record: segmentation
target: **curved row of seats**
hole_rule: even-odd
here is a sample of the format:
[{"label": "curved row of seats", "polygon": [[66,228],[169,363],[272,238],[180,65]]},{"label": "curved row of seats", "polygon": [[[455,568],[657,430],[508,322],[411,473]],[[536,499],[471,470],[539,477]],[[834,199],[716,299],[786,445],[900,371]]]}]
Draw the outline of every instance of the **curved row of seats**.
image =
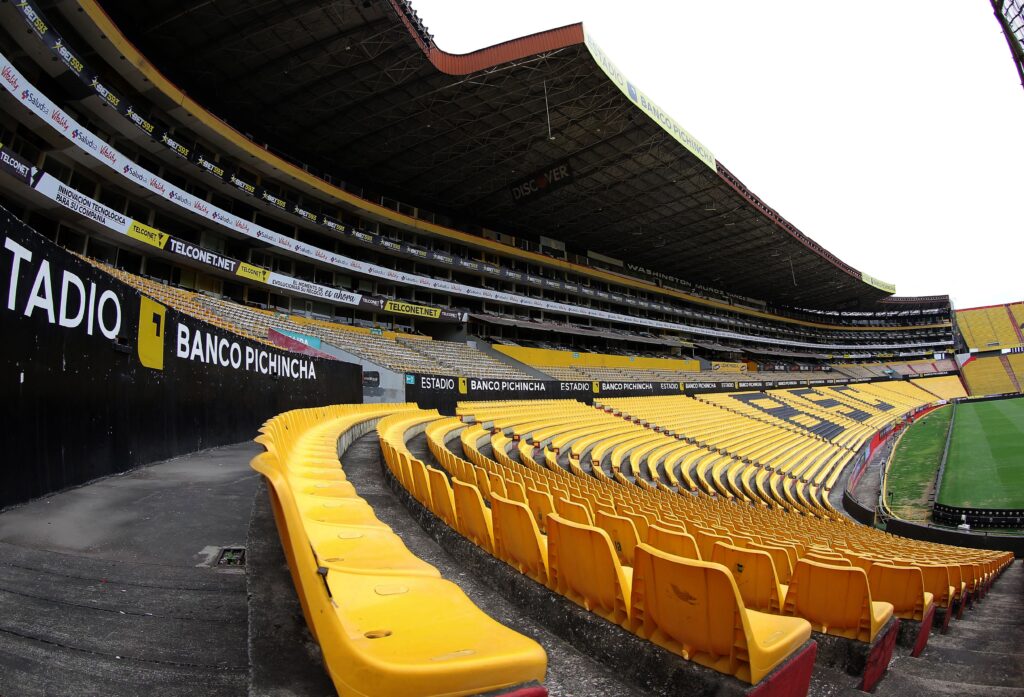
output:
[{"label": "curved row of seats", "polygon": [[[320,645],[327,670],[339,694],[377,696],[506,694],[515,687],[544,681],[547,655],[538,644],[496,622],[473,604],[456,585],[442,578],[437,569],[416,557],[356,492],[340,466],[338,452],[382,420],[412,414],[415,419],[436,418],[436,414],[425,416],[411,405],[344,405],[286,412],[266,422],[257,441],[267,449],[252,460],[252,467],[266,477],[278,530],[309,629]],[[547,694],[540,686],[529,694]]]},{"label": "curved row of seats", "polygon": [[[460,403],[461,418],[435,418],[425,427],[428,445],[440,469],[418,460],[405,448],[401,428],[380,434],[385,458],[397,478],[424,504],[464,536],[528,576],[603,617],[642,636],[644,597],[652,591],[645,571],[662,555],[676,565],[726,569],[743,609],[776,618],[795,617],[807,620],[815,631],[859,642],[874,642],[891,616],[922,624],[916,653],[924,646],[935,607],[962,612],[966,601],[983,593],[999,571],[1013,559],[1010,555],[957,548],[894,537],[847,521],[786,513],[781,507],[739,505],[740,500],[643,485],[593,469],[561,466],[530,437],[538,435],[566,446],[548,417],[560,413],[563,433],[595,428],[596,421],[577,427],[584,415],[575,412],[571,402]],[[735,660],[722,662],[709,637],[688,635],[680,655],[752,682],[766,670]],[[668,647],[667,633],[684,629],[652,629],[649,638]],[[744,629],[747,643],[758,641],[757,618]],[[731,590],[718,590],[711,594],[728,608]],[[694,598],[704,597],[687,587],[686,592]],[[675,571],[680,578],[691,572]]]},{"label": "curved row of seats", "polygon": [[828,502],[829,477],[843,468],[853,456],[853,452],[791,425],[775,423],[684,396],[606,400],[600,404],[611,413],[643,425],[634,427],[656,433],[655,447],[632,450],[634,466],[644,465],[655,474],[664,473],[671,486],[682,480],[686,489],[762,505],[778,505],[801,512],[827,516],[837,515]]},{"label": "curved row of seats", "polygon": [[[428,443],[445,470],[432,467],[411,454],[405,444],[407,428],[417,423],[414,417],[395,417],[379,424],[381,444],[389,468],[415,498],[468,539],[541,584],[606,619],[689,660],[755,685],[794,654],[807,649],[812,626],[801,618],[769,615],[745,606],[732,574],[720,564],[681,557],[653,544],[638,541],[633,521],[616,511],[631,512],[611,499],[588,498],[594,489],[578,485],[585,480],[566,473],[560,476],[536,463],[507,472],[495,463],[490,471],[460,458],[439,443],[458,430],[458,439],[480,436],[478,443],[491,438],[481,426],[464,427],[458,419],[439,419],[424,411],[434,421],[426,428]],[[596,509],[596,519],[614,532],[594,526],[591,512]],[[629,542],[619,536],[624,533],[633,535]]]}]

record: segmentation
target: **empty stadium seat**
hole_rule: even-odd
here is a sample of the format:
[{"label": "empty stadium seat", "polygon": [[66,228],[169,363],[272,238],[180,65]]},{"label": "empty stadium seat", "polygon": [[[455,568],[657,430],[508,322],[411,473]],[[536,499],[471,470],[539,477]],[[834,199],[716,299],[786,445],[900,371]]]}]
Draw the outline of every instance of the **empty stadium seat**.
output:
[{"label": "empty stadium seat", "polygon": [[746,609],[730,572],[722,565],[677,557],[642,543],[636,550],[632,595],[633,627],[635,632],[672,652],[748,683],[757,683],[798,649],[811,637],[811,625],[804,619],[766,614]]},{"label": "empty stadium seat", "polygon": [[576,603],[614,623],[628,628],[629,612],[629,596],[633,569],[621,566],[608,534],[602,529],[569,521],[556,514],[548,516],[548,540],[549,584],[552,589]]},{"label": "empty stadium seat", "polygon": [[888,602],[873,602],[867,577],[862,569],[850,566],[838,566],[818,563],[802,557],[795,566],[784,603],[783,613],[808,619],[816,631],[871,643],[893,613],[893,606]]},{"label": "empty stadium seat", "polygon": [[494,554],[491,511],[485,506],[479,490],[475,485],[465,483],[456,479],[453,483],[453,494],[456,516],[459,526],[458,530],[464,536],[490,553]]},{"label": "empty stadium seat", "polygon": [[743,548],[719,542],[713,548],[710,561],[721,565],[728,569],[732,574],[745,606],[749,609],[776,614],[781,613],[785,596],[785,588],[780,584],[773,559],[767,552]]},{"label": "empty stadium seat", "polygon": [[630,518],[609,514],[603,511],[598,511],[595,516],[595,525],[608,533],[621,564],[625,566],[632,566],[634,549],[640,541],[635,526]]},{"label": "empty stadium seat", "polygon": [[669,554],[700,560],[702,558],[695,539],[687,533],[670,530],[661,525],[653,525],[649,527],[647,543],[656,548]]},{"label": "empty stadium seat", "polygon": [[531,578],[542,584],[548,584],[548,561],[547,538],[540,535],[537,525],[531,512],[526,505],[492,494],[492,517],[495,555]]}]

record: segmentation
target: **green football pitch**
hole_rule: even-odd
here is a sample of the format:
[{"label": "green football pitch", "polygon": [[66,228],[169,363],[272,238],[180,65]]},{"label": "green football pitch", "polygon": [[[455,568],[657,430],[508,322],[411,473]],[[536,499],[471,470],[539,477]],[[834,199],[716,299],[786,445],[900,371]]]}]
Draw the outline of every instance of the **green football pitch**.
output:
[{"label": "green football pitch", "polygon": [[958,507],[1024,509],[1024,398],[974,403],[963,403],[957,406],[949,455],[939,495],[939,503]]},{"label": "green football pitch", "polygon": [[886,492],[890,495],[890,506],[898,517],[908,520],[925,522],[930,514],[929,497],[940,462],[953,407],[946,406],[933,411],[916,422],[903,436],[893,457],[886,480]]}]

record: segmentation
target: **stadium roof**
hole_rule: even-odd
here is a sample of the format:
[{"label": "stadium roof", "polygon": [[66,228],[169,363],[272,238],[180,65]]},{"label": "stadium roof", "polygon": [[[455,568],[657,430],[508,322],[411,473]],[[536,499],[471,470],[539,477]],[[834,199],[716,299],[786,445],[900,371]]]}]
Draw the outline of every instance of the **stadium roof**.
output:
[{"label": "stadium roof", "polygon": [[[460,56],[441,51],[409,6],[401,0],[300,0],[296,2],[252,3],[245,0],[101,0],[115,22],[161,71],[228,123],[289,158],[338,174],[373,191],[508,234],[560,240],[576,253],[595,252],[698,284],[779,304],[836,309],[873,309],[892,293],[813,242],[753,195],[699,143],[688,148],[670,133],[674,122],[664,114],[658,122],[641,107],[630,82],[612,80],[584,41],[584,28],[578,24],[532,35]],[[941,298],[900,299],[900,307],[949,304]]]}]

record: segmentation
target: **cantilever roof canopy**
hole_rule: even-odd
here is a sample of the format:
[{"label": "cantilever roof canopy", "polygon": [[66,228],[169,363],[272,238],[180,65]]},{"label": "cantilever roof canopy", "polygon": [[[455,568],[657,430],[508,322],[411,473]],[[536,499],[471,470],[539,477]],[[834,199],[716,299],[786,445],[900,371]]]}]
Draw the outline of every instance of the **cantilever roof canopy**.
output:
[{"label": "cantilever roof canopy", "polygon": [[307,0],[255,3],[244,0],[100,0],[120,28],[162,72],[221,118],[274,150],[397,199],[510,234],[558,239],[578,254],[590,250],[687,281],[782,305],[836,309],[871,309],[889,295],[795,229],[753,195],[708,153],[703,160],[673,137],[612,81],[587,49],[581,25],[570,25],[457,57],[439,50],[404,0]]}]

